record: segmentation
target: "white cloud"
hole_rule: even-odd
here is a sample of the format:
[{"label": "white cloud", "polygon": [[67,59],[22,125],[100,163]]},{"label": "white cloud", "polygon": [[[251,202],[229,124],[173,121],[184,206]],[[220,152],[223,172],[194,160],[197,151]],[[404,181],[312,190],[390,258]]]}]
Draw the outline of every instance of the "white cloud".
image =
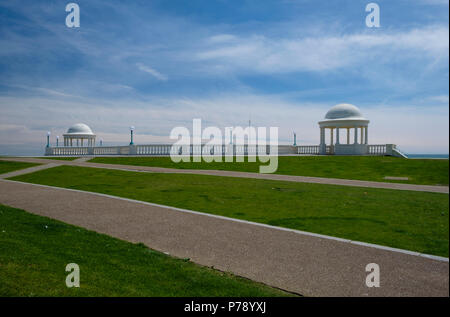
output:
[{"label": "white cloud", "polygon": [[230,42],[236,39],[237,39],[236,36],[229,34],[217,34],[219,35],[214,35],[209,38],[208,40],[212,43],[223,43]]},{"label": "white cloud", "polygon": [[[40,55],[40,60],[61,60],[54,54],[64,47],[64,54],[70,51],[82,55],[89,63],[79,65],[73,76],[37,76],[40,72],[35,71],[20,73],[20,62],[7,65],[15,72],[6,74],[1,82],[4,86],[20,82],[27,91],[6,90],[0,100],[0,144],[43,144],[47,129],[51,129],[53,136],[63,133],[68,126],[76,122],[86,122],[107,142],[118,143],[128,141],[129,125],[136,125],[137,142],[162,142],[175,125],[190,125],[192,118],[201,117],[206,125],[246,125],[249,117],[255,125],[280,125],[280,136],[285,143],[292,139],[292,130],[297,132],[299,143],[314,144],[318,142],[317,122],[332,104],[324,103],[301,102],[301,98],[310,98],[309,92],[316,90],[313,97],[328,101],[355,95],[357,91],[352,87],[342,87],[326,79],[312,83],[312,88],[283,86],[291,97],[259,95],[253,91],[281,91],[249,83],[244,77],[250,75],[276,75],[263,78],[278,85],[278,74],[309,71],[327,75],[344,74],[357,83],[361,79],[373,93],[365,100],[397,100],[396,104],[386,102],[385,106],[362,107],[362,111],[371,119],[370,143],[396,143],[406,150],[429,147],[429,151],[448,152],[448,90],[440,88],[448,84],[448,25],[434,25],[408,30],[397,31],[384,28],[358,33],[359,28],[348,28],[342,23],[319,19],[310,24],[297,19],[280,23],[263,23],[231,25],[216,23],[206,27],[192,19],[162,16],[148,12],[140,16],[133,10],[133,6],[107,1],[103,4],[113,7],[125,23],[118,25],[101,23],[90,26],[86,25],[75,33],[56,20],[48,19],[39,3],[23,7],[29,20],[25,26],[30,29],[38,25],[48,31],[31,37],[15,33],[15,28],[7,29],[0,43],[0,56]],[[173,85],[173,95],[192,95],[189,85],[200,79],[200,85],[206,84],[205,76],[210,80],[201,91],[195,86],[193,98],[173,98],[149,100],[150,96],[159,92],[140,90],[149,81],[158,80]],[[134,31],[127,36],[121,36],[125,26],[132,26]],[[445,3],[441,0],[416,0],[426,3]],[[288,77],[301,83],[302,75]],[[178,89],[182,78],[188,89]],[[364,91],[360,86],[358,100],[363,98]],[[58,17],[59,7],[50,6]],[[90,99],[86,96],[101,96],[97,99]],[[117,78],[119,82],[108,82],[112,78]],[[46,87],[34,87],[45,82]],[[207,95],[219,91],[223,94]]]},{"label": "white cloud", "polygon": [[40,94],[49,95],[47,96],[64,97],[75,97],[75,96],[58,90],[46,88],[44,87],[37,87],[22,85],[12,85],[6,84],[8,87],[21,89]]},{"label": "white cloud", "polygon": [[445,103],[448,104],[449,102],[449,95],[440,95],[436,96],[433,96],[429,98],[429,100],[434,101],[441,103]]},{"label": "white cloud", "polygon": [[[46,131],[51,130],[53,139],[56,135],[62,135],[71,124],[81,122],[88,124],[98,136],[104,140],[105,144],[125,144],[129,139],[129,126],[134,125],[136,129],[136,143],[168,142],[171,129],[179,125],[192,129],[192,118],[202,118],[203,127],[216,126],[222,129],[229,126],[246,126],[250,118],[253,126],[279,126],[280,143],[288,144],[292,142],[292,132],[296,131],[298,144],[317,144],[319,140],[319,131],[317,122],[323,118],[330,105],[323,103],[312,103],[288,100],[281,96],[247,95],[220,95],[212,97],[159,99],[140,102],[133,100],[114,101],[90,100],[73,101],[42,98],[22,98],[0,97],[0,152],[6,145],[45,144]],[[449,138],[448,105],[423,107],[421,106],[389,105],[366,105],[360,107],[364,115],[371,120],[369,131],[369,140],[371,144],[395,143],[407,152],[448,153]]]},{"label": "white cloud", "polygon": [[349,66],[355,66],[370,62],[397,60],[408,58],[427,58],[434,62],[438,60],[443,61],[448,59],[449,42],[448,38],[449,34],[448,26],[434,26],[420,29],[415,29],[405,32],[389,32],[381,29],[378,33],[373,33],[297,38],[271,38],[259,35],[243,36],[218,35],[208,38],[204,47],[195,52],[194,59],[206,62],[216,63],[238,72],[283,73],[301,71],[317,71],[332,70]]},{"label": "white cloud", "polygon": [[150,67],[144,65],[140,63],[138,63],[135,65],[139,68],[138,69],[142,71],[150,74],[160,81],[167,81],[168,79],[168,77],[167,76],[162,74],[156,70]]}]

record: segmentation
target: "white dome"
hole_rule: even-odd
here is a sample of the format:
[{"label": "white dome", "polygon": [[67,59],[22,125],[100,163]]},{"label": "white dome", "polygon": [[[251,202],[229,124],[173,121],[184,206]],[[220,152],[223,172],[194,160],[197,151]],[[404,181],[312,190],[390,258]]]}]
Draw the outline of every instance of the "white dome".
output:
[{"label": "white dome", "polygon": [[93,135],[93,133],[89,126],[85,125],[87,124],[80,123],[78,123],[73,125],[67,130],[67,134],[78,134],[89,135]]},{"label": "white dome", "polygon": [[339,104],[334,106],[326,113],[325,118],[326,119],[348,119],[346,118],[353,119],[363,119],[362,113],[360,111],[356,106],[349,104],[342,103],[344,104]]}]

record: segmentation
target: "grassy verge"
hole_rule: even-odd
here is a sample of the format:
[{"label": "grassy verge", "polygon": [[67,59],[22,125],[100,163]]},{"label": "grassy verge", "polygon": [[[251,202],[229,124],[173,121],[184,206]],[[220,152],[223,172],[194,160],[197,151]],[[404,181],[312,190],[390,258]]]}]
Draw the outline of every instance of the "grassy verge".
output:
[{"label": "grassy verge", "polygon": [[32,163],[18,162],[12,161],[8,161],[0,160],[0,174],[8,173],[17,170],[19,170],[35,166],[41,164]]},{"label": "grassy verge", "polygon": [[449,230],[449,195],[445,194],[355,187],[275,181],[198,175],[146,173],[67,166],[62,166],[12,178],[22,181],[103,193],[231,217],[356,240],[443,256],[448,256]]},{"label": "grassy verge", "polygon": [[[398,182],[415,184],[444,185],[449,185],[449,160],[421,159],[406,159],[391,157],[338,156],[280,156],[277,174],[322,177],[363,180],[386,182]],[[187,169],[203,169],[226,170],[249,172],[259,172],[259,165],[267,165],[259,162],[227,163],[213,162],[209,163],[203,162],[198,163],[190,162],[173,163],[169,157],[96,157],[89,162],[130,165],[147,166]],[[408,177],[408,180],[386,180],[385,176],[396,177]]]},{"label": "grassy verge", "polygon": [[[197,265],[187,260],[174,258],[147,248],[142,244],[133,244],[44,217],[30,214],[22,210],[0,205],[0,296],[246,296],[285,296],[289,294],[252,281]],[[80,268],[80,288],[66,288],[65,281],[67,274],[64,269],[68,263],[77,263]]]}]

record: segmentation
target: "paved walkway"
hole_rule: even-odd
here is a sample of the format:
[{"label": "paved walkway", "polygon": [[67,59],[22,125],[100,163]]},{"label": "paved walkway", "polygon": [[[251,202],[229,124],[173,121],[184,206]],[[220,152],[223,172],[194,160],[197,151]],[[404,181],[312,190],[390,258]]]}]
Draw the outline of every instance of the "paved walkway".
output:
[{"label": "paved walkway", "polygon": [[123,170],[145,172],[172,173],[193,174],[246,178],[264,179],[285,181],[307,183],[311,183],[326,184],[348,186],[405,190],[444,193],[449,194],[449,186],[443,186],[421,185],[395,183],[353,180],[328,178],[269,174],[228,171],[210,170],[173,169],[169,168],[127,165],[111,164],[93,163],[77,160],[73,161],[55,160],[31,158],[1,158],[4,160],[39,163],[46,164],[50,162],[55,164],[62,165],[103,168]]},{"label": "paved walkway", "polygon": [[[132,242],[143,242],[151,248],[182,258],[188,258],[201,265],[210,266],[290,291],[309,296],[449,296],[449,262],[416,255],[360,245],[345,240],[322,237],[306,233],[167,207],[99,194],[52,187],[0,180],[0,203],[52,218]],[[365,284],[366,275],[365,268],[368,263],[377,263],[380,267],[381,288],[368,288]]]},{"label": "paved walkway", "polygon": [[92,159],[94,157],[82,157],[75,159],[74,162],[85,162]]},{"label": "paved walkway", "polygon": [[39,165],[23,169],[13,171],[6,173],[0,174],[0,179],[4,179],[21,175],[26,174],[32,173],[38,171],[54,167],[59,166],[58,164],[50,163],[47,164]]}]

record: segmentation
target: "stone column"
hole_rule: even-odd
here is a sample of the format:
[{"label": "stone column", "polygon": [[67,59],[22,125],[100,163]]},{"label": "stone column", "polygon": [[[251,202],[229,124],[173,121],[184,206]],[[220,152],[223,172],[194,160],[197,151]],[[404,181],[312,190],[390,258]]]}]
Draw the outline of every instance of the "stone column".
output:
[{"label": "stone column", "polygon": [[340,138],[339,129],[337,126],[336,131],[336,144],[340,144]]},{"label": "stone column", "polygon": [[354,144],[357,144],[358,142],[358,129],[356,126],[354,129]]},{"label": "stone column", "polygon": [[330,145],[332,146],[334,143],[334,128],[331,128],[330,131]]},{"label": "stone column", "polygon": [[350,128],[347,128],[347,144],[350,144]]},{"label": "stone column", "polygon": [[319,154],[326,154],[325,134],[325,128],[321,127],[320,127],[320,141],[319,150]]},{"label": "stone column", "polygon": [[360,144],[364,144],[364,128],[362,127],[360,127]]},{"label": "stone column", "polygon": [[365,129],[365,144],[368,144],[368,126],[366,126]]}]

